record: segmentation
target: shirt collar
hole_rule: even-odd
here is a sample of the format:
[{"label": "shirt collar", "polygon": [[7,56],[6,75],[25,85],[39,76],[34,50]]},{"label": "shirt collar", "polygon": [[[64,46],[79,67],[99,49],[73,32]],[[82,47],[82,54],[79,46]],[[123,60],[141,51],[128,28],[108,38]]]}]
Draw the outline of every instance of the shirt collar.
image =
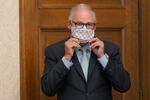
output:
[{"label": "shirt collar", "polygon": [[81,49],[86,49],[91,52],[91,49],[90,44],[87,44],[79,48],[75,48],[75,51],[79,51]]}]

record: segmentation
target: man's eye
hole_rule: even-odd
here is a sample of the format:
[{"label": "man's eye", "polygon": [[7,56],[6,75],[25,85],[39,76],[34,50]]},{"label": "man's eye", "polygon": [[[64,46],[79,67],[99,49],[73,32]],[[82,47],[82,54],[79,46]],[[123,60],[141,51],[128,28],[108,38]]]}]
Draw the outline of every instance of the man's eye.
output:
[{"label": "man's eye", "polygon": [[82,25],[82,23],[76,23],[76,25]]},{"label": "man's eye", "polygon": [[94,25],[94,23],[87,23],[87,25]]}]

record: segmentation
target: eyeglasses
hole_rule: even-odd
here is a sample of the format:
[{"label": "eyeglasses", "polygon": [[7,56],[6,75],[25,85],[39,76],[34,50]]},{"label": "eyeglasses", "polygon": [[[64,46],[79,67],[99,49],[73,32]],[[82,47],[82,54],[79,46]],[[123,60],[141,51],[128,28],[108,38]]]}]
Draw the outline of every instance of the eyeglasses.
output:
[{"label": "eyeglasses", "polygon": [[74,26],[78,28],[83,28],[85,25],[87,29],[94,29],[95,25],[95,23],[86,23],[78,22],[70,21],[74,24],[72,25],[76,25]]}]

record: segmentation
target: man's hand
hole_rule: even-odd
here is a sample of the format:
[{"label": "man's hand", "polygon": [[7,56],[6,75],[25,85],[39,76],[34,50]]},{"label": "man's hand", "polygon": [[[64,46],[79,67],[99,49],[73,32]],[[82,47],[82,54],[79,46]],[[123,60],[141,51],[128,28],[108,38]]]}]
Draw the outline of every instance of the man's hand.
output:
[{"label": "man's hand", "polygon": [[104,45],[103,41],[102,41],[96,37],[97,38],[93,38],[93,39],[89,41],[91,47],[93,51],[97,56],[99,58],[103,56],[104,54]]},{"label": "man's hand", "polygon": [[65,47],[65,54],[64,55],[65,59],[69,60],[70,61],[74,53],[74,48],[78,48],[81,46],[79,44],[81,43],[77,40],[79,39],[71,38],[70,39],[66,41],[64,45]]}]

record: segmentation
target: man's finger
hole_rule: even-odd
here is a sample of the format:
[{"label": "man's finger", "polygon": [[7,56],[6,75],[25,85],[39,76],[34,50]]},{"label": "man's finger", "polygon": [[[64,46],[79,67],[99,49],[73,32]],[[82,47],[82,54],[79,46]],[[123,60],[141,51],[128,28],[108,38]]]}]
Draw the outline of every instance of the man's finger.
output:
[{"label": "man's finger", "polygon": [[79,40],[75,38],[71,38],[71,41],[75,42],[79,44],[80,44]]},{"label": "man's finger", "polygon": [[81,47],[79,44],[74,41],[73,40],[72,46],[75,47],[79,47],[77,48]]},{"label": "man's finger", "polygon": [[97,37],[92,39],[88,42],[91,43],[98,41],[99,39]]},{"label": "man's finger", "polygon": [[95,42],[91,44],[91,48],[95,48],[95,47],[99,46],[99,43],[97,42]]}]

